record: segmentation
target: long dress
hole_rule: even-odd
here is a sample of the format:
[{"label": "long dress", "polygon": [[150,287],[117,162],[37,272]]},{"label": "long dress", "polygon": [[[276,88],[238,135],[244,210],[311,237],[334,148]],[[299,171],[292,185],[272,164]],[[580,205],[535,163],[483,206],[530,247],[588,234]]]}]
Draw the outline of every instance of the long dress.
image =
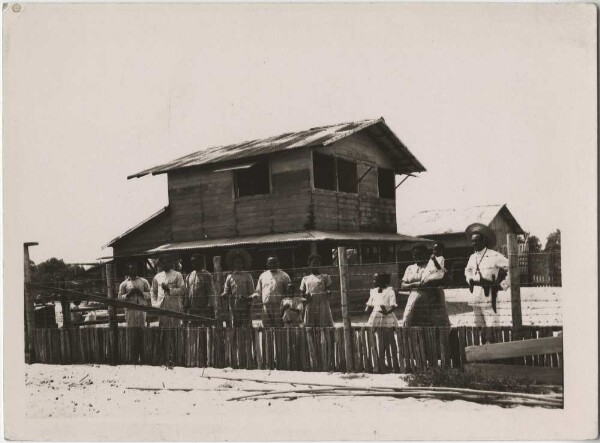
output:
[{"label": "long dress", "polygon": [[394,327],[398,326],[398,321],[393,311],[388,314],[383,314],[381,310],[382,305],[388,309],[397,307],[396,298],[393,288],[389,287],[380,291],[379,287],[371,289],[369,299],[367,302],[367,306],[373,307],[373,311],[371,314],[367,324],[373,327]]},{"label": "long dress", "polygon": [[[141,277],[133,278],[127,277],[127,279],[120,284],[118,298],[128,302],[140,305],[147,306],[150,299],[150,293],[151,289],[147,280]],[[129,327],[146,327],[146,313],[141,311],[126,308],[125,313],[126,325]],[[139,290],[143,295],[143,297],[137,296],[127,299],[126,294],[134,288]]]},{"label": "long dress", "polygon": [[[179,312],[183,312],[183,299],[186,293],[185,283],[182,274],[174,270],[170,270],[166,272],[162,271],[153,278],[151,295],[152,299],[152,306],[159,307],[168,310]],[[165,316],[159,316],[159,326],[166,328],[179,328],[181,325],[181,320]],[[166,283],[170,289],[169,294],[166,294],[162,287],[162,283]]]},{"label": "long dress", "polygon": [[330,305],[330,296],[328,291],[331,286],[331,278],[326,274],[312,274],[304,277],[301,282],[300,289],[302,293],[311,295],[305,311],[305,318],[304,322],[305,326],[317,326],[326,327],[333,326],[333,320]]},{"label": "long dress", "polygon": [[251,309],[252,305],[252,300],[250,297],[254,291],[254,283],[251,274],[245,271],[235,271],[227,276],[224,286],[224,292],[228,299],[231,326],[236,327],[245,326],[252,327]]},{"label": "long dress", "polygon": [[[443,289],[439,288],[421,288],[417,289],[412,289],[403,316],[403,326],[449,326],[450,324],[445,302],[445,297]],[[414,264],[407,267],[402,281],[406,283],[423,282],[426,267]]]}]

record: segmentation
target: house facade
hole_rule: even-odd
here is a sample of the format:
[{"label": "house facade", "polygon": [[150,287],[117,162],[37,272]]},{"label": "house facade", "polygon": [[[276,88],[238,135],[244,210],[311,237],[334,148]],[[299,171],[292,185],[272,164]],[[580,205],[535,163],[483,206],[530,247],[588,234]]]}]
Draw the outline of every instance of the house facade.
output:
[{"label": "house facade", "polygon": [[209,271],[215,255],[226,257],[232,250],[243,249],[252,257],[254,269],[262,268],[268,255],[277,254],[284,269],[304,267],[309,254],[317,252],[324,258],[324,265],[335,265],[334,249],[341,245],[348,246],[350,263],[395,263],[398,253],[406,244],[425,240],[397,233],[396,220],[396,176],[426,171],[381,118],[320,127],[227,146],[208,148],[165,164],[131,175],[130,179],[159,174],[168,174],[168,206],[106,244],[112,248],[117,267],[125,261],[133,259],[143,260],[165,253],[174,253],[181,257],[184,268],[188,266],[191,253],[203,254]]}]

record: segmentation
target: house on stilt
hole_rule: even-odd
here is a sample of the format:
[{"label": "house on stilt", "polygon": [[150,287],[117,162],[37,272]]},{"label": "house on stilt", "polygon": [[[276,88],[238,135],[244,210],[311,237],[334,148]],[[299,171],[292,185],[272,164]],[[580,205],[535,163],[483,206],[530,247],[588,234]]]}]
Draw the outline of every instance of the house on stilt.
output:
[{"label": "house on stilt", "polygon": [[335,249],[339,246],[347,246],[350,263],[363,265],[387,263],[394,272],[399,251],[411,243],[425,240],[398,233],[396,223],[396,177],[425,171],[424,167],[381,118],[319,127],[231,145],[206,148],[170,162],[130,175],[129,179],[166,173],[168,180],[168,205],[137,225],[109,242],[119,273],[123,274],[123,262],[133,259],[143,260],[167,253],[175,253],[180,257],[183,269],[189,268],[191,254],[204,254],[207,269],[211,269],[213,256],[227,257],[232,250],[243,249],[252,257],[252,268],[263,269],[268,254],[278,254],[283,270],[304,267],[309,255],[316,252],[323,256],[324,266],[336,265]]}]

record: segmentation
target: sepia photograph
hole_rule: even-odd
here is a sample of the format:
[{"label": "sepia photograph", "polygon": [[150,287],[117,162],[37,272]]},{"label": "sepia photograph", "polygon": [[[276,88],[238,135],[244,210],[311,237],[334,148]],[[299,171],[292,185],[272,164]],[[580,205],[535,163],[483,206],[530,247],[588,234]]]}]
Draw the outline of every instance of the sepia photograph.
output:
[{"label": "sepia photograph", "polygon": [[3,89],[4,437],[13,440],[60,441],[202,441],[590,439],[598,435],[597,78],[597,10],[593,4],[491,3],[137,3],[55,4],[11,3],[3,5]]}]

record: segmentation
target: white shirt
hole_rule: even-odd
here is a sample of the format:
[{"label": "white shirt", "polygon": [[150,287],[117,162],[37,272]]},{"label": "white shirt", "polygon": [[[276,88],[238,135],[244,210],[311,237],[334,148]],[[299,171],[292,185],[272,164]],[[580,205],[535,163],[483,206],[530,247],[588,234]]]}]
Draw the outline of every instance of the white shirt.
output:
[{"label": "white shirt", "polygon": [[286,293],[287,287],[291,282],[289,275],[285,272],[280,270],[273,271],[267,270],[261,274],[258,280],[255,293],[261,295],[263,303],[280,303],[282,296]]},{"label": "white shirt", "polygon": [[[508,270],[509,264],[508,259],[498,252],[484,247],[483,251],[477,251],[471,255],[465,269],[465,275],[467,283],[471,280],[478,282],[483,278],[487,280],[492,280],[497,277],[500,269]],[[473,304],[491,304],[491,297],[485,297],[482,286],[475,286],[473,290]],[[500,284],[502,290],[507,290],[510,285],[510,276],[508,275]]]},{"label": "white shirt", "polygon": [[186,291],[183,277],[181,273],[173,270],[166,271],[168,272],[163,271],[157,274],[152,281],[152,290],[151,292],[152,306],[157,307],[161,307],[162,304],[165,297],[165,292],[162,287],[162,283],[167,283],[170,290],[170,296],[183,296]]},{"label": "white shirt", "polygon": [[445,260],[443,256],[436,256],[436,260],[442,269],[437,269],[432,259],[430,259],[425,268],[423,275],[422,281],[425,282],[431,280],[435,280],[443,278],[446,272],[445,265]]},{"label": "white shirt", "polygon": [[379,292],[379,288],[372,288],[370,291],[370,296],[367,302],[367,306],[373,307],[373,312],[382,312],[381,305],[382,305],[388,309],[393,307],[397,307],[395,291],[390,287],[387,288],[383,289],[381,293]]}]

